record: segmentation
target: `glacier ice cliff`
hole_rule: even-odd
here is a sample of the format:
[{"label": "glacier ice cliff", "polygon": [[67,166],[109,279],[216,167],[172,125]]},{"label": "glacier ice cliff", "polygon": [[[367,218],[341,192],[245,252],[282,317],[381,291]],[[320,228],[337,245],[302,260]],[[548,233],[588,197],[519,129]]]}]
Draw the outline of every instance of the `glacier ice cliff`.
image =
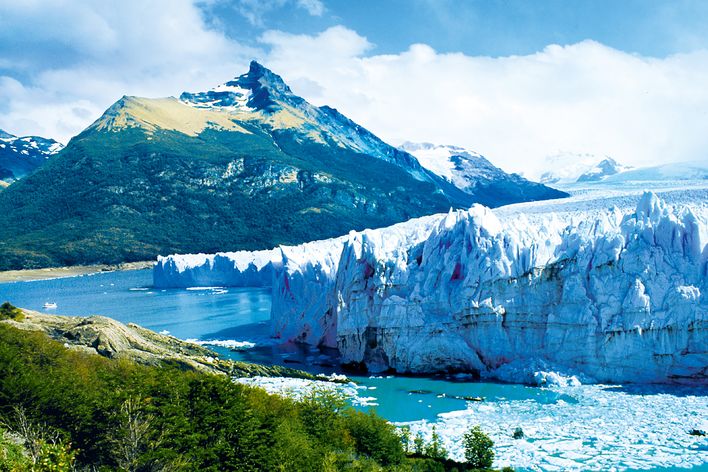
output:
[{"label": "glacier ice cliff", "polygon": [[279,262],[281,256],[279,248],[252,252],[244,251],[219,253],[211,255],[205,254],[195,254],[159,257],[153,271],[153,282],[156,287],[177,287],[181,288],[201,286],[265,287],[270,286],[273,275],[273,264]]},{"label": "glacier ice cliff", "polygon": [[708,261],[708,230],[706,205],[669,205],[651,192],[633,200],[636,208],[601,208],[595,211],[534,213],[496,211],[477,205],[468,210],[421,218],[382,229],[353,232],[341,238],[270,251],[269,256],[247,264],[247,252],[239,256],[239,263],[207,255],[191,263],[181,255],[161,259],[155,271],[155,281],[172,271],[171,285],[230,285],[231,278],[241,285],[243,270],[268,271],[273,291],[272,334],[280,339],[338,348],[343,362],[365,367],[372,372],[390,370],[411,373],[462,371],[506,379],[516,371],[532,365],[554,366],[598,382],[708,382],[708,304],[706,300]]}]

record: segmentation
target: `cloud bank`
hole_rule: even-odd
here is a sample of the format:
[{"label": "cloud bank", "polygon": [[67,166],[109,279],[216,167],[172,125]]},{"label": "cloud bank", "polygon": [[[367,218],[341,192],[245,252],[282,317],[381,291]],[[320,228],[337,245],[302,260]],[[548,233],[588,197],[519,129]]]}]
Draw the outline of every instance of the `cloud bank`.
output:
[{"label": "cloud bank", "polygon": [[[65,140],[84,129],[121,95],[162,96],[209,88],[245,71],[248,60],[255,57],[285,78],[296,92],[316,104],[329,104],[393,144],[406,140],[463,145],[482,153],[504,169],[538,176],[546,156],[561,153],[588,153],[611,156],[629,165],[647,165],[671,161],[708,160],[708,86],[708,50],[659,58],[651,58],[625,53],[592,41],[563,46],[551,45],[536,53],[522,56],[486,57],[437,52],[425,44],[414,44],[398,54],[374,55],[375,48],[363,35],[340,25],[310,36],[269,30],[260,37],[258,50],[237,43],[203,18],[204,12],[190,0],[144,2],[131,0],[114,7],[105,2],[33,1],[12,3],[0,1],[0,127],[16,134],[38,134]],[[321,1],[290,2],[314,15],[323,14]],[[61,62],[56,60],[56,50],[61,50]]]},{"label": "cloud bank", "polygon": [[565,46],[551,45],[535,54],[494,58],[440,53],[423,44],[416,44],[398,55],[366,55],[371,48],[366,39],[343,27],[335,27],[315,36],[290,35],[282,32],[267,32],[261,39],[269,48],[268,64],[292,82],[294,90],[318,104],[331,104],[392,143],[413,140],[462,145],[481,152],[506,169],[537,175],[546,156],[561,153],[592,153],[600,156],[611,155],[622,162],[633,165],[656,164],[669,161],[708,160],[708,86],[708,52],[701,51],[658,59],[624,53],[591,41]]}]

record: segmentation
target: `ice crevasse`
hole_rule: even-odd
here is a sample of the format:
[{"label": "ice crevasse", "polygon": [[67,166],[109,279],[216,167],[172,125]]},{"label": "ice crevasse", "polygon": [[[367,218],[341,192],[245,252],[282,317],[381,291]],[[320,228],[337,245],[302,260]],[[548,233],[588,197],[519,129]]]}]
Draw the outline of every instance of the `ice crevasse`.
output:
[{"label": "ice crevasse", "polygon": [[[413,373],[463,371],[509,379],[531,365],[550,365],[598,382],[708,382],[708,303],[705,295],[708,277],[708,226],[704,214],[687,207],[671,207],[650,191],[641,196],[635,210],[610,209],[571,219],[548,213],[531,221],[522,215],[501,218],[488,208],[477,205],[468,210],[416,219],[386,228],[353,232],[342,238],[274,249],[266,263],[263,258],[240,266],[264,272],[259,283],[272,285],[273,301],[271,316],[273,335],[281,339],[339,348],[342,362],[359,365],[373,372],[389,370]],[[154,278],[178,280],[196,280],[192,273],[202,273],[201,283],[213,285],[204,266],[186,263],[183,256],[170,256],[159,261]]]}]

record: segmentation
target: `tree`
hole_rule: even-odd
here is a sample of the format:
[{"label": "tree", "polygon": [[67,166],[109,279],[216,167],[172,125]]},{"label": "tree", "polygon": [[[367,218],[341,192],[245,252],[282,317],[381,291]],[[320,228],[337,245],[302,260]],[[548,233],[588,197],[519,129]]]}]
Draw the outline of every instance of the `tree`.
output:
[{"label": "tree", "polygon": [[465,459],[472,467],[480,469],[486,469],[492,466],[494,458],[493,445],[493,441],[481,430],[479,426],[474,426],[465,434],[463,440],[465,452]]},{"label": "tree", "polygon": [[[71,449],[71,445],[63,441],[58,432],[44,424],[33,423],[29,418],[24,408],[20,406],[14,406],[12,418],[9,422],[4,422],[4,426],[8,428],[13,434],[21,440],[28,458],[31,470],[38,472],[70,472],[73,468],[77,455],[76,451]],[[0,462],[0,470],[5,469],[5,457]]]},{"label": "tree", "polygon": [[140,398],[131,398],[125,400],[121,406],[120,419],[118,426],[114,432],[114,437],[112,441],[114,448],[114,454],[116,462],[121,469],[130,472],[137,470],[140,463],[140,456],[147,450],[149,443],[149,436],[151,432],[151,426],[154,418],[151,414],[146,414],[142,411]]},{"label": "tree", "polygon": [[420,433],[419,431],[413,441],[413,446],[414,454],[421,456],[424,454],[425,444],[421,431]]},{"label": "tree", "polygon": [[403,447],[404,453],[409,454],[411,445],[411,435],[410,426],[404,424],[399,430],[401,441]]},{"label": "tree", "polygon": [[440,437],[436,430],[436,426],[433,426],[432,431],[432,435],[430,443],[426,445],[425,450],[425,455],[433,459],[447,459],[447,452],[443,446],[442,447],[442,442]]}]

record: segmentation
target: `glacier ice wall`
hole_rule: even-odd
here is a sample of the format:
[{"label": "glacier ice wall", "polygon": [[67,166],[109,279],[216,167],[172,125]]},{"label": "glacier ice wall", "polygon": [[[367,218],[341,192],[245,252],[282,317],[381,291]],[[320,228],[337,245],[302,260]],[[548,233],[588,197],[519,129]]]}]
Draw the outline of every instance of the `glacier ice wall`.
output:
[{"label": "glacier ice wall", "polygon": [[361,363],[373,370],[395,369],[400,372],[424,372],[454,370],[492,371],[508,364],[541,359],[579,371],[598,381],[638,381],[645,382],[708,378],[708,305],[705,299],[707,250],[704,225],[690,209],[671,210],[651,192],[642,197],[635,211],[624,214],[616,209],[600,213],[598,217],[570,226],[551,216],[531,225],[521,216],[502,223],[491,210],[476,205],[468,211],[450,212],[423,242],[401,252],[353,237],[344,248],[335,285],[337,300],[337,344],[345,361]]},{"label": "glacier ice wall", "polygon": [[[277,338],[339,348],[343,362],[364,366],[371,371],[394,370],[404,372],[470,371],[505,378],[525,365],[552,365],[600,382],[708,381],[708,313],[707,290],[708,230],[703,207],[697,214],[688,206],[669,206],[651,192],[643,195],[635,209],[609,209],[566,218],[549,212],[528,220],[523,213],[501,216],[482,206],[406,222],[384,229],[353,232],[342,238],[281,249],[280,260],[271,262],[273,291],[272,331]],[[218,281],[229,279],[216,270]]]},{"label": "glacier ice wall", "polygon": [[274,268],[274,264],[279,264],[281,257],[280,248],[260,251],[242,251],[209,255],[205,254],[196,254],[160,256],[153,270],[153,284],[160,288],[182,288],[200,286],[271,287]]}]

